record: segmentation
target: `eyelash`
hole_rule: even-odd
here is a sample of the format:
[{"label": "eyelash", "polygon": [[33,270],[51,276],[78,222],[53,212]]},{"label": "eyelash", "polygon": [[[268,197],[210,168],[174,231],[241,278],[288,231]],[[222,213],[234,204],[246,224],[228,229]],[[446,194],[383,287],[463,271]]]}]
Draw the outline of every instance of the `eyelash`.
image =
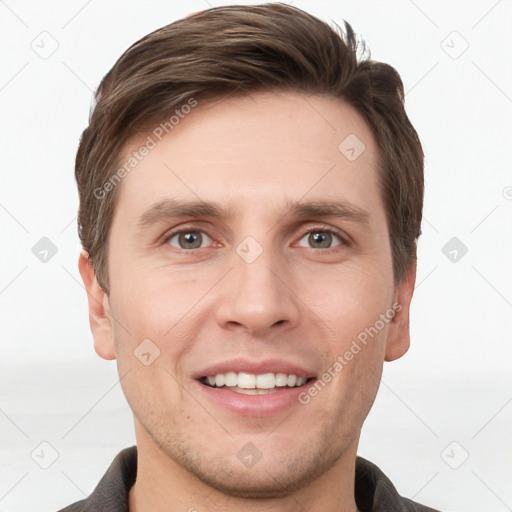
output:
[{"label": "eyelash", "polygon": [[299,242],[304,236],[308,234],[317,232],[322,233],[328,233],[336,237],[340,240],[340,244],[329,248],[321,249],[317,249],[309,247],[309,249],[316,251],[320,251],[323,253],[328,254],[333,251],[339,250],[340,248],[349,246],[350,244],[347,236],[342,234],[338,230],[331,228],[321,226],[312,228],[309,227],[304,229],[301,233],[298,239]]},{"label": "eyelash", "polygon": [[[335,229],[322,226],[312,228],[308,228],[302,231],[298,239],[299,242],[305,235],[316,232],[332,234],[340,240],[340,244],[329,248],[313,248],[309,247],[310,250],[317,251],[327,254],[338,249],[338,248],[350,246],[351,244],[347,236],[345,236]],[[163,243],[168,244],[171,239],[180,234],[190,232],[198,232],[206,235],[212,240],[214,239],[203,230],[192,227],[185,227],[172,231],[164,236]],[[183,249],[172,246],[173,248],[182,253],[190,253],[206,248],[202,247],[193,249]]]}]

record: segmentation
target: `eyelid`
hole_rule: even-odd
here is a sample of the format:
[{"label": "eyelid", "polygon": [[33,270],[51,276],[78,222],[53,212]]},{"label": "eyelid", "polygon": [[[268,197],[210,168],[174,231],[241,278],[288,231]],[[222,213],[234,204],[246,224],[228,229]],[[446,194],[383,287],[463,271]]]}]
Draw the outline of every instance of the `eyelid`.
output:
[{"label": "eyelid", "polygon": [[[307,234],[314,232],[327,232],[336,236],[340,239],[341,243],[333,247],[317,249],[311,247],[310,249],[317,251],[327,252],[330,250],[344,245],[349,247],[352,243],[351,239],[347,234],[336,228],[331,226],[318,224],[314,226],[305,226],[300,229],[300,234],[293,244],[295,244],[303,238]],[[178,235],[184,232],[199,232],[208,237],[212,242],[217,243],[212,236],[210,236],[206,230],[197,226],[185,226],[187,225],[174,228],[164,234],[162,238],[163,244],[169,244],[169,240]],[[205,247],[190,249],[182,249],[177,247],[171,246],[178,250],[185,252],[195,251],[207,248]]]},{"label": "eyelid", "polygon": [[316,249],[311,247],[310,249],[319,251],[326,252],[330,250],[344,245],[349,247],[352,243],[352,242],[349,236],[340,230],[331,226],[322,225],[312,226],[308,226],[301,229],[301,233],[298,239],[293,243],[296,243],[302,239],[306,234],[313,232],[327,232],[332,234],[336,236],[341,240],[341,244],[329,248],[321,249]]},{"label": "eyelid", "polygon": [[[183,233],[192,232],[199,232],[209,238],[213,243],[214,240],[205,230],[197,227],[191,226],[180,226],[169,231],[164,234],[162,238],[162,243],[170,245],[170,240],[176,236]],[[178,247],[170,246],[179,251],[187,252],[196,251],[201,249],[205,249],[207,247],[203,247],[192,249],[185,249]]]}]

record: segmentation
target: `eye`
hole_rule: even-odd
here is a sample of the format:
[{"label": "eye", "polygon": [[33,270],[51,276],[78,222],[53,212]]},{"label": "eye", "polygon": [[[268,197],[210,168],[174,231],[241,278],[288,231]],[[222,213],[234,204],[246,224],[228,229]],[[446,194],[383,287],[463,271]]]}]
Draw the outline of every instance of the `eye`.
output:
[{"label": "eye", "polygon": [[[340,236],[329,230],[316,230],[306,233],[300,240],[298,245],[302,247],[310,247],[314,249],[328,249],[337,246],[342,245],[343,241]],[[310,245],[304,245],[303,240],[306,239],[305,243]]]},{"label": "eye", "polygon": [[194,230],[183,230],[169,235],[165,241],[170,245],[179,249],[196,249],[204,247],[202,243],[209,241],[211,242],[211,238],[202,231]]}]

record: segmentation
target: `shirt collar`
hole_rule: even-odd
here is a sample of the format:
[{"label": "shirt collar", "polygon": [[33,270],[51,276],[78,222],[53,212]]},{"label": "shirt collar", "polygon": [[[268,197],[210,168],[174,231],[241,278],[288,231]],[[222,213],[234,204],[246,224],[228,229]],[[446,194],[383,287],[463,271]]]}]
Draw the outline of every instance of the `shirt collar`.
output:
[{"label": "shirt collar", "polygon": [[[75,505],[87,505],[87,508],[67,508],[60,512],[76,512],[86,510],[108,510],[112,512],[129,512],[128,507],[129,491],[135,482],[137,473],[137,447],[133,446],[123,450],[118,454],[90,497]],[[397,512],[436,512],[435,510],[416,504],[409,500],[402,499],[391,482],[377,466],[361,457],[356,458],[355,493],[356,503],[360,512],[386,512],[390,511]]]}]

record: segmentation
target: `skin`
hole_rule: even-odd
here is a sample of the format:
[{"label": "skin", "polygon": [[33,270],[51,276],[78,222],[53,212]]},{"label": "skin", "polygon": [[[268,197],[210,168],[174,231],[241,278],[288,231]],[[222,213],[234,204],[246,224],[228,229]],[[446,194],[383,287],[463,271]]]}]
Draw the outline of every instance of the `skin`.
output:
[{"label": "skin", "polygon": [[[110,232],[109,260],[110,296],[103,294],[86,253],[80,255],[79,268],[89,296],[90,322],[97,354],[106,359],[117,359],[123,390],[133,412],[138,450],[138,479],[130,493],[130,510],[139,512],[167,510],[263,510],[354,511],[354,466],[360,430],[377,392],[383,361],[400,358],[409,348],[409,306],[415,282],[415,264],[396,288],[393,283],[392,260],[384,206],[379,191],[376,144],[368,127],[356,111],[339,100],[321,96],[267,91],[196,107],[123,180]],[[402,309],[306,406],[298,403],[281,413],[264,417],[250,417],[227,410],[198,392],[193,371],[238,355],[254,360],[273,356],[305,366],[321,376],[349,347],[358,334],[374,324],[397,301]],[[166,199],[214,201],[236,213],[232,218],[188,217],[162,219],[140,231],[137,226],[140,216],[157,201]],[[336,217],[292,216],[287,201],[318,201],[343,201],[367,212],[367,223]],[[180,248],[179,237],[167,238],[173,228],[202,232],[203,240],[199,249]],[[355,161],[349,161],[337,146],[350,134],[355,134],[367,147]],[[159,348],[160,356],[147,367],[134,356],[134,350],[147,337]],[[264,249],[256,260],[248,264],[235,249],[249,235]],[[250,441],[262,456],[251,468],[242,464],[236,453]],[[309,234],[334,230],[331,247],[312,242]],[[139,148],[147,133],[127,146],[126,155]]]}]

